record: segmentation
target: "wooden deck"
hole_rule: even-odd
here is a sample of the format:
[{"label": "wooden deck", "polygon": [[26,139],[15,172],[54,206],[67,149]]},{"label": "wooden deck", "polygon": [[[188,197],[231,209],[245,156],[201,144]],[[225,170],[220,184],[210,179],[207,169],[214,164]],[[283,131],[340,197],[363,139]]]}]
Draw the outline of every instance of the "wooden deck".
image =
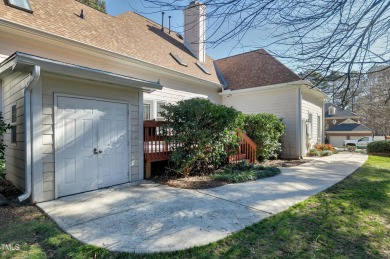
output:
[{"label": "wooden deck", "polygon": [[[162,126],[166,122],[160,121],[144,121],[144,149],[145,171],[145,177],[146,179],[151,177],[151,163],[154,162],[169,160],[168,159],[170,151],[174,149],[175,145],[166,141]],[[238,131],[237,134],[240,139],[241,139],[239,147],[236,154],[229,157],[228,160],[229,163],[236,163],[241,161],[246,160],[251,163],[256,163],[256,144],[246,135],[242,131]]]}]

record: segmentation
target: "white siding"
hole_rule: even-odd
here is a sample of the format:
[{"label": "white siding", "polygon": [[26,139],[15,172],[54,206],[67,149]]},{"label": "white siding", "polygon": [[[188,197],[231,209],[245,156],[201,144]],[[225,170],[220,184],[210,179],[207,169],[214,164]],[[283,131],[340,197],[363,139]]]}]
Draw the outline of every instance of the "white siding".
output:
[{"label": "white siding", "polygon": [[16,104],[17,112],[17,119],[15,124],[17,131],[17,140],[16,144],[11,144],[11,135],[10,131],[4,134],[3,139],[5,145],[7,145],[5,152],[7,178],[11,181],[20,189],[24,190],[24,177],[25,162],[24,121],[24,89],[30,78],[30,74],[26,73],[16,72],[8,76],[2,80],[3,96],[3,114],[5,122],[11,124],[11,107]]},{"label": "white siding", "polygon": [[[302,93],[302,120],[303,120],[307,121],[309,118],[309,114],[312,114],[313,121],[311,126],[312,128],[312,134],[309,141],[310,147],[311,148],[317,143],[322,143],[323,125],[323,114],[322,110],[323,104],[322,99],[316,98],[311,93],[312,90],[303,90]],[[320,131],[321,131],[320,135],[317,134],[317,129],[318,125],[320,127]],[[306,150],[306,148],[307,140],[305,139],[304,138],[303,143]],[[317,117],[320,116],[320,124],[317,123]],[[305,129],[303,129],[305,132],[306,133]]]},{"label": "white siding", "polygon": [[57,76],[49,74],[43,74],[43,139],[43,173],[44,177],[43,194],[44,200],[50,200],[55,198],[55,174],[54,170],[55,166],[54,149],[54,94],[58,93],[112,100],[121,101],[130,103],[130,151],[131,177],[132,181],[140,180],[139,175],[140,165],[143,161],[140,162],[139,145],[141,137],[139,130],[139,94],[143,93],[130,88],[121,88],[84,80],[80,80]]},{"label": "white siding", "polygon": [[283,141],[283,151],[282,156],[288,158],[295,158],[299,156],[299,149],[296,145],[296,120],[297,100],[296,89],[290,89],[286,89],[257,93],[253,92],[240,95],[234,94],[230,97],[224,96],[222,100],[223,104],[230,107],[231,106],[246,114],[267,113],[275,114],[275,116],[283,118],[283,121],[286,125],[285,135]]}]

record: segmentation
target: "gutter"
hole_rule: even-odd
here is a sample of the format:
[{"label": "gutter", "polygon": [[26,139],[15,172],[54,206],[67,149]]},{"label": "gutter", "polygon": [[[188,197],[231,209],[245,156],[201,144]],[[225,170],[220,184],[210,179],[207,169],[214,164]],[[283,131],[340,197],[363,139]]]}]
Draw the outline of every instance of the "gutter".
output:
[{"label": "gutter", "polygon": [[299,158],[301,158],[303,157],[302,148],[303,144],[302,146],[303,139],[302,138],[303,133],[302,130],[303,130],[302,125],[302,99],[301,88],[297,88],[298,106],[298,123],[297,125],[299,129],[298,146],[299,150],[298,155],[299,153]]},{"label": "gutter", "polygon": [[40,74],[41,70],[40,66],[35,65],[33,68],[32,76],[25,88],[24,93],[24,112],[25,134],[25,148],[26,146],[25,155],[25,192],[17,198],[21,202],[27,199],[31,196],[32,188],[32,150],[33,146],[32,137],[32,125],[31,102],[31,93],[33,89],[37,84],[40,78]]}]

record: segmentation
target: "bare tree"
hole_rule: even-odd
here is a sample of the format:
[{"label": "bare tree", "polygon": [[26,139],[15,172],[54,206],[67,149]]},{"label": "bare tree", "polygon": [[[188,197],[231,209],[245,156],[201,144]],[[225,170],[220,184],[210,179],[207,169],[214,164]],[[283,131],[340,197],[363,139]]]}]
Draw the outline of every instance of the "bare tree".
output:
[{"label": "bare tree", "polygon": [[357,112],[363,116],[364,123],[368,126],[374,131],[376,135],[390,135],[390,67],[378,66],[371,69],[369,76],[364,80],[363,85],[364,92],[357,100]]},{"label": "bare tree", "polygon": [[[205,0],[204,4],[209,8],[207,16],[209,21],[207,41],[213,48],[227,41],[236,41],[238,45],[246,35],[261,30],[268,32],[268,40],[273,45],[272,49],[276,50],[273,54],[281,58],[290,59],[289,63],[294,65],[305,71],[309,71],[308,76],[315,72],[321,73],[323,77],[321,81],[326,79],[332,71],[339,71],[341,82],[338,86],[337,93],[344,89],[341,106],[347,105],[349,96],[356,96],[353,92],[358,90],[352,86],[360,83],[361,77],[374,65],[389,64],[390,49],[389,45],[390,39],[389,33],[390,23],[390,0],[299,0],[295,1],[277,0]],[[164,11],[173,10],[181,10],[188,6],[189,0],[143,0],[146,6]],[[265,45],[260,42],[250,47],[263,47],[267,48],[270,44]]]}]

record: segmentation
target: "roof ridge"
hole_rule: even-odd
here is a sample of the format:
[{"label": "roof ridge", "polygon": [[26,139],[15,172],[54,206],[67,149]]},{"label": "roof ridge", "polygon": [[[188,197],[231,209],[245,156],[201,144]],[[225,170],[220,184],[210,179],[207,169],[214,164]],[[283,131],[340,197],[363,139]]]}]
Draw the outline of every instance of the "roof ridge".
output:
[{"label": "roof ridge", "polygon": [[227,59],[238,56],[242,55],[247,54],[258,51],[263,50],[268,54],[268,55],[273,56],[271,55],[263,48],[258,48],[260,49],[257,49],[241,53],[240,53],[230,56],[214,60],[217,61]]}]

